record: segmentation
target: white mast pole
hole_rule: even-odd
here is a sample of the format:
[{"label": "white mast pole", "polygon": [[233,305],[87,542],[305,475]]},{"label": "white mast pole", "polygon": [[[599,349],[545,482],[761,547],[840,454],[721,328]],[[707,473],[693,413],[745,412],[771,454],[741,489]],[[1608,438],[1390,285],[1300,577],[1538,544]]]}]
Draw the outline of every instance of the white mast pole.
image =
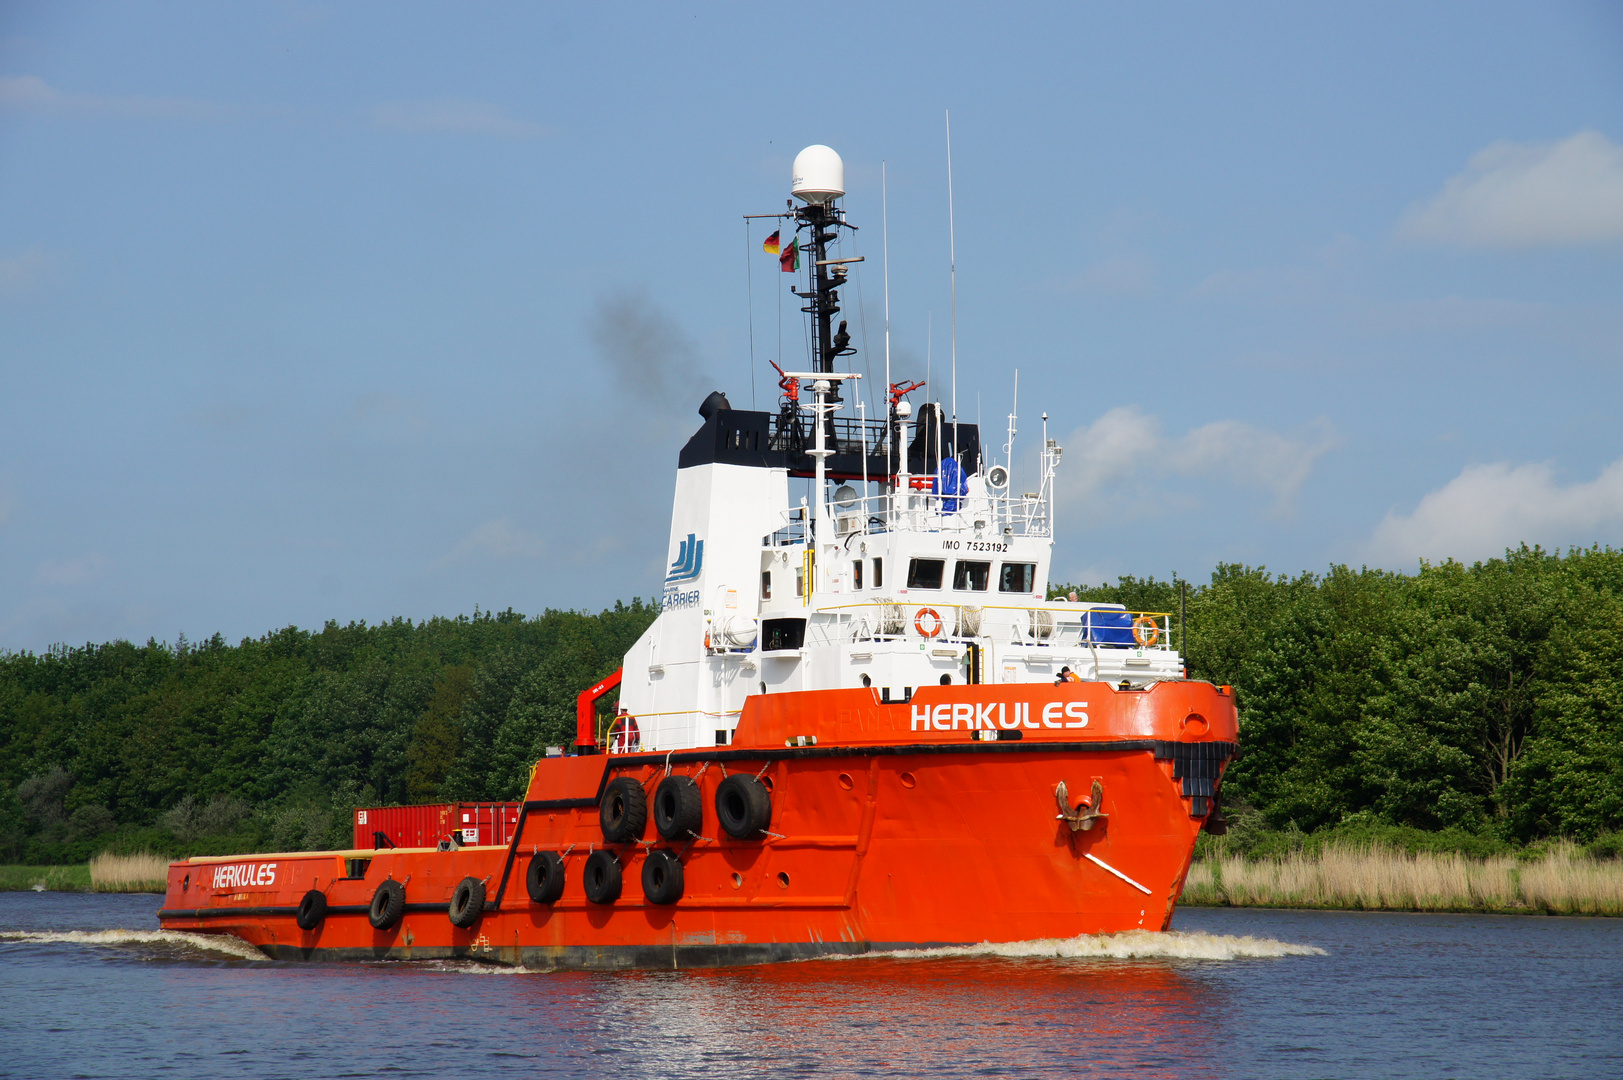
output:
[{"label": "white mast pole", "polygon": [[959,451],[957,425],[956,398],[956,286],[955,263],[955,235],[950,130],[950,110],[946,110],[947,165],[949,196],[949,264],[951,288],[951,397],[955,457]]},{"label": "white mast pole", "polygon": [[883,266],[884,323],[885,375],[883,394],[886,422],[885,442],[887,471],[886,475],[887,485],[892,489],[890,494],[894,496],[894,485],[889,483],[893,470],[891,459],[890,416],[889,394],[892,383],[890,346],[891,342],[891,329],[888,284],[888,189],[886,173],[886,164],[882,159],[882,244]]}]

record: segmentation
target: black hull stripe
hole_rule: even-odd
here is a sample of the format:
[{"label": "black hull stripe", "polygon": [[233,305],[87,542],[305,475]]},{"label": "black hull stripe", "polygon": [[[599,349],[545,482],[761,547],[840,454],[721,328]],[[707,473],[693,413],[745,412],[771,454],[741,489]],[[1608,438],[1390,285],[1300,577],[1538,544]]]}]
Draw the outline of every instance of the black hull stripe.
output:
[{"label": "black hull stripe", "polygon": [[966,944],[954,942],[902,942],[890,943],[837,941],[821,942],[690,945],[585,946],[478,949],[467,947],[355,948],[306,948],[281,943],[260,947],[269,957],[277,960],[318,962],[395,960],[402,961],[461,959],[509,966],[515,963],[534,970],[568,970],[695,969],[748,965],[839,956],[857,956],[876,951],[927,949]]},{"label": "black hull stripe", "polygon": [[[299,909],[298,905],[286,906],[234,907],[228,906],[208,907],[193,909],[164,909],[157,913],[159,918],[171,920],[225,918],[236,916],[249,917],[296,916]],[[403,913],[448,912],[449,903],[413,902],[404,904]],[[352,905],[331,905],[326,908],[326,915],[367,915],[370,911],[370,904]]]},{"label": "black hull stripe", "polygon": [[[597,807],[612,770],[651,764],[750,761],[803,760],[845,757],[906,756],[945,754],[1092,753],[1158,751],[1167,741],[1150,739],[1123,739],[1077,742],[974,741],[959,743],[925,743],[858,746],[727,748],[686,750],[673,753],[647,753],[610,755],[597,794],[591,797],[532,800],[523,803],[524,810],[532,812]],[[1224,748],[1223,761],[1235,755],[1238,748],[1234,743],[1219,742],[1206,744]]]}]

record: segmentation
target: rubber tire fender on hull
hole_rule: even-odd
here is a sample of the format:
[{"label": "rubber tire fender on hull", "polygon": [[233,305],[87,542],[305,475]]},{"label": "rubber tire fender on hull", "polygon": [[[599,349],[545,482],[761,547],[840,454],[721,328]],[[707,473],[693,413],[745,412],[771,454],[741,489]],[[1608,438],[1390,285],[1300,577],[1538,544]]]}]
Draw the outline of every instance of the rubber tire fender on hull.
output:
[{"label": "rubber tire fender on hull", "polygon": [[653,800],[653,809],[656,828],[660,836],[668,841],[682,841],[699,835],[702,827],[702,794],[698,785],[691,777],[674,775],[666,778],[658,785]]},{"label": "rubber tire fender on hull", "polygon": [[389,879],[379,884],[371,901],[368,914],[370,924],[377,930],[388,930],[398,924],[404,912],[405,900],[405,892],[402,883]]},{"label": "rubber tire fender on hull", "polygon": [[613,853],[599,849],[588,856],[583,873],[583,882],[587,899],[594,904],[611,904],[620,897],[622,889],[622,871],[620,862]]},{"label": "rubber tire fender on hull", "polygon": [[486,894],[486,887],[483,881],[470,876],[465,878],[458,884],[448,905],[447,913],[450,921],[454,926],[465,929],[473,927],[479,920],[483,913]]},{"label": "rubber tire fender on hull", "polygon": [[661,848],[648,852],[641,874],[643,891],[648,902],[657,905],[672,905],[682,898],[684,888],[683,866],[674,854]]},{"label": "rubber tire fender on hull", "polygon": [[296,915],[296,922],[300,929],[310,931],[320,926],[325,919],[327,908],[327,900],[325,894],[319,890],[311,889],[302,896]]},{"label": "rubber tire fender on hull", "polygon": [[640,782],[630,777],[618,777],[607,784],[600,807],[600,822],[605,842],[616,844],[628,843],[641,838],[645,831],[648,814],[647,797]]},{"label": "rubber tire fender on hull", "polygon": [[526,886],[529,897],[534,903],[549,905],[557,901],[561,896],[564,886],[564,862],[556,852],[542,851],[534,854],[529,863],[526,875]]},{"label": "rubber tire fender on hull", "polygon": [[737,840],[759,839],[767,830],[771,822],[772,807],[770,794],[760,781],[746,774],[740,773],[726,777],[716,788],[715,807],[718,821],[726,832]]}]

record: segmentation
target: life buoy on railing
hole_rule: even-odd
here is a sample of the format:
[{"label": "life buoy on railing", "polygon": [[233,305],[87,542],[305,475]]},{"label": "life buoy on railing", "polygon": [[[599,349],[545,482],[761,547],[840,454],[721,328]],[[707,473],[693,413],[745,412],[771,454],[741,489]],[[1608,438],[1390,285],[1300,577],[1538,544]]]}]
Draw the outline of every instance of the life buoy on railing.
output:
[{"label": "life buoy on railing", "polygon": [[1160,635],[1160,629],[1152,617],[1145,615],[1134,619],[1132,623],[1132,629],[1134,640],[1141,646],[1153,646],[1158,642]]},{"label": "life buoy on railing", "polygon": [[[926,607],[919,609],[915,617],[915,628],[920,635],[926,638],[933,638],[939,635],[944,627],[944,623],[941,616],[935,609]],[[926,619],[930,620],[927,628]]]}]

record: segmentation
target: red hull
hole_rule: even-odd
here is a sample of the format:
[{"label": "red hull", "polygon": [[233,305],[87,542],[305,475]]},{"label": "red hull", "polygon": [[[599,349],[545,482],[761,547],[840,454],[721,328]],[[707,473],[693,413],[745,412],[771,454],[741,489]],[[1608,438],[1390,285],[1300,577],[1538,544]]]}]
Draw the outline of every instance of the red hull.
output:
[{"label": "red hull", "polygon": [[[1102,684],[925,687],[907,704],[881,704],[870,690],[835,690],[752,697],[729,747],[543,759],[536,767],[513,844],[451,851],[404,849],[194,859],[172,864],[162,921],[165,928],[235,934],[280,959],[417,959],[462,956],[540,967],[688,967],[943,944],[1052,938],[1168,926],[1215,783],[1236,745],[1233,696],[1207,683],[1167,682],[1124,692]],[[662,842],[650,822],[644,842],[605,846],[598,806],[608,780],[630,775],[650,794],[667,772],[696,777],[704,797],[704,840]],[[724,774],[757,774],[772,790],[771,834],[759,840],[732,840],[717,827],[712,799]],[[686,887],[675,904],[650,904],[639,884],[643,865],[654,848],[678,855]],[[607,905],[587,901],[580,870],[590,851],[614,850],[625,875],[622,896]],[[534,903],[526,890],[526,869],[535,852],[563,854],[565,891],[553,904]],[[1056,786],[1063,780],[1074,801],[1101,783],[1105,817],[1087,831],[1074,831],[1057,815]],[[458,883],[469,877],[488,882],[484,912],[470,928],[454,927],[446,912]],[[374,929],[367,906],[387,878],[405,884],[406,913],[393,928]],[[312,930],[299,929],[294,913],[310,889],[324,894],[326,918]]]}]

